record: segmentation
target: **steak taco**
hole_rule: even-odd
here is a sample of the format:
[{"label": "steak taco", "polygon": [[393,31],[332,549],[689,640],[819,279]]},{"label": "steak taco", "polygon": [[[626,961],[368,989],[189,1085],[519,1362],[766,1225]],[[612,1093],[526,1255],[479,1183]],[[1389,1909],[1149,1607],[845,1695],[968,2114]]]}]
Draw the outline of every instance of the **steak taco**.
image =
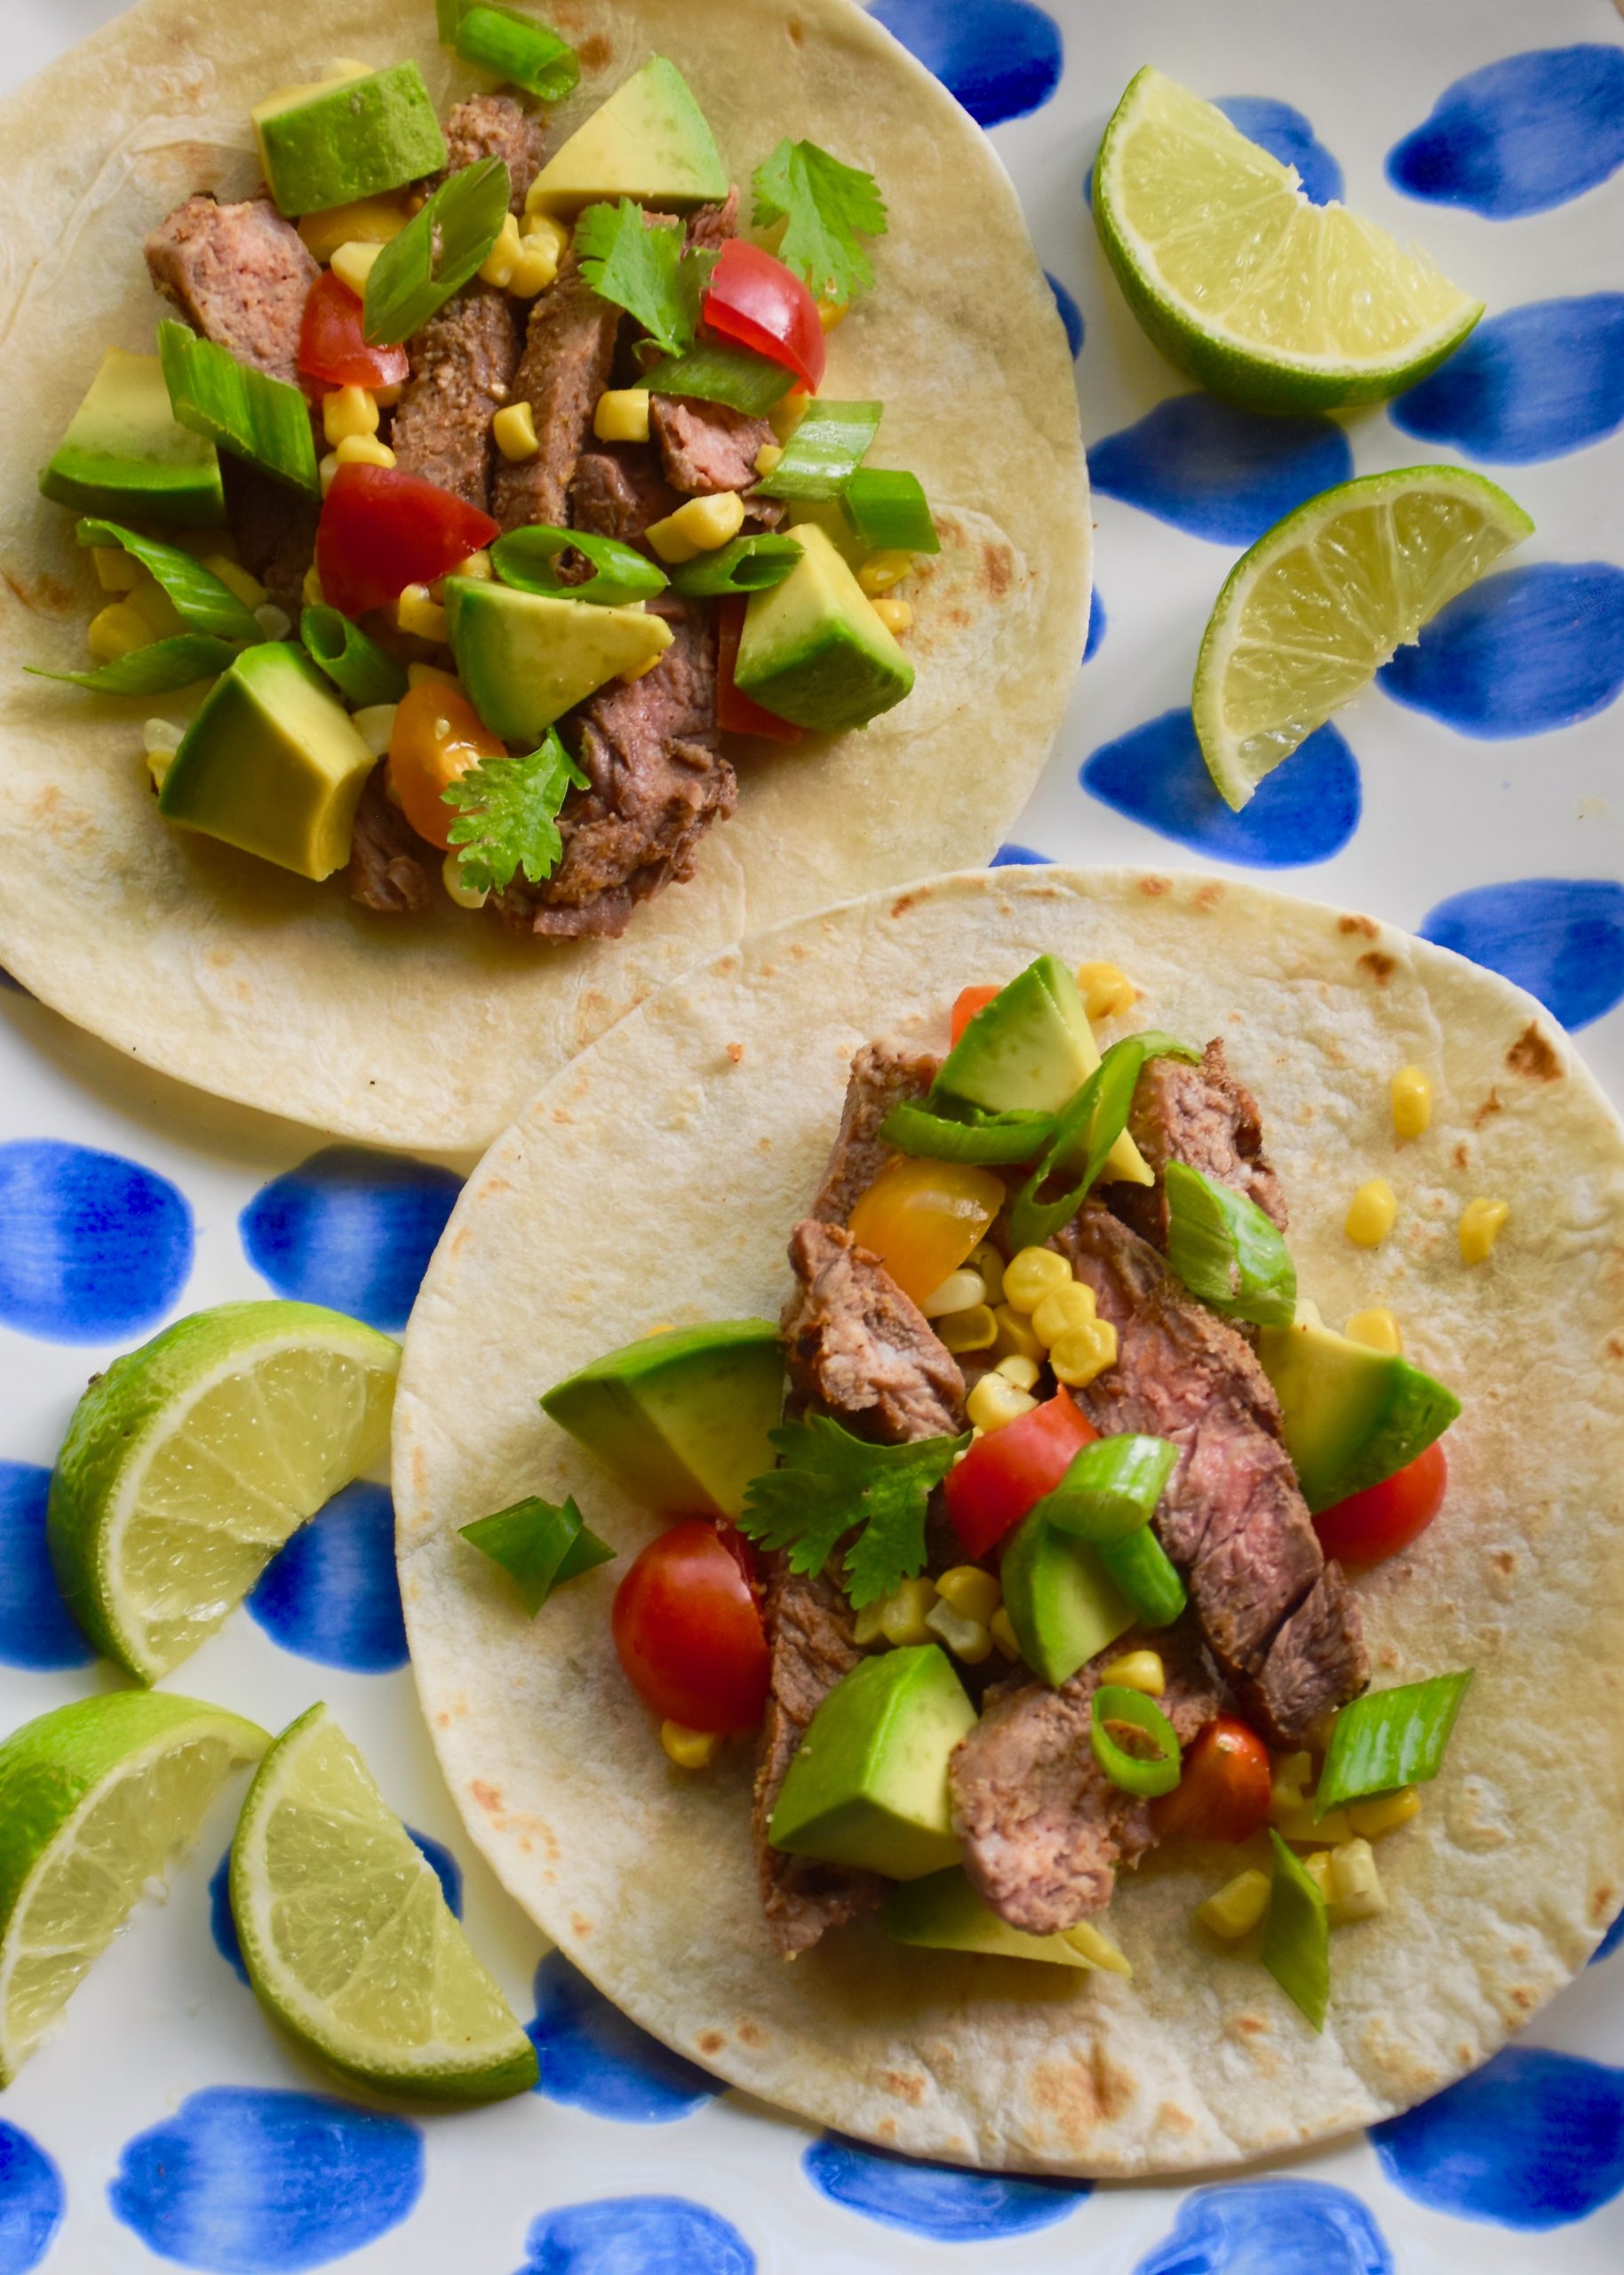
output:
[{"label": "steak taco", "polygon": [[927,73],[848,0],[562,0],[542,16],[463,0],[231,11],[147,0],[0,109],[7,264],[0,369],[13,421],[0,542],[7,677],[0,798],[0,961],[45,1001],[141,1060],[229,1096],[350,1133],[427,1146],[483,1144],[570,1054],[653,988],[748,929],[946,861],[986,858],[1039,767],[1080,657],[1089,587],[1087,491],[1067,344],[1007,180],[978,131]]},{"label": "steak taco", "polygon": [[1112,2175],[1225,2164],[1316,2140],[1399,2111],[1485,2059],[1585,1963],[1624,1891],[1624,1562],[1619,1556],[1624,1379],[1617,1330],[1624,1132],[1540,1006],[1494,975],[1367,919],[1205,878],[1049,870],[951,877],[764,934],[652,999],[541,1092],[467,1185],[410,1322],[396,1413],[397,1544],[413,1664],[435,1745],[470,1832],[519,1902],[639,2024],[748,2090],[877,2143],[975,2165]]}]

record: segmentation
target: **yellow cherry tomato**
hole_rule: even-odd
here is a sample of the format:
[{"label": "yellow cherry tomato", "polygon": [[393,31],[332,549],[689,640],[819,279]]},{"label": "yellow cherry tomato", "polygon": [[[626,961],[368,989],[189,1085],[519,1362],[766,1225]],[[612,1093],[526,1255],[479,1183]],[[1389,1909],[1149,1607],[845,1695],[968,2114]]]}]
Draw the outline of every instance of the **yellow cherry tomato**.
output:
[{"label": "yellow cherry tomato", "polygon": [[1002,1179],[987,1169],[969,1165],[904,1157],[889,1165],[861,1197],[849,1220],[849,1229],[859,1242],[880,1256],[892,1277],[916,1303],[922,1303],[964,1262],[981,1241],[1007,1195]]},{"label": "yellow cherry tomato", "polygon": [[398,706],[389,747],[390,779],[405,816],[418,834],[440,849],[450,850],[449,829],[458,814],[442,796],[446,786],[485,759],[506,756],[506,746],[483,726],[468,698],[448,681],[428,679],[411,688]]}]

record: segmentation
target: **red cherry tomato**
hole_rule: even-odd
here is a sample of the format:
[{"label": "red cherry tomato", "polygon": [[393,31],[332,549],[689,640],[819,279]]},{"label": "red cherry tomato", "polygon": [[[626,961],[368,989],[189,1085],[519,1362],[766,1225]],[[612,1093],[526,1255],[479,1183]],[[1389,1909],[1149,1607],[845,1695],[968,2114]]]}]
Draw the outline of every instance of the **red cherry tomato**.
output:
[{"label": "red cherry tomato", "polygon": [[297,360],[299,371],[332,387],[352,384],[370,389],[402,384],[410,376],[407,350],[402,346],[369,346],[363,337],[363,303],[338,276],[324,271],[310,290],[301,322]]},{"label": "red cherry tomato", "polygon": [[1075,1455],[1099,1435],[1063,1388],[1050,1400],[974,1441],[963,1459],[949,1470],[943,1487],[948,1514],[968,1558],[978,1561],[1063,1480]]},{"label": "red cherry tomato", "polygon": [[401,469],[359,463],[339,466],[323,505],[316,539],[316,567],[325,601],[352,618],[396,599],[408,584],[432,582],[486,546],[498,534],[498,523],[449,491]]},{"label": "red cherry tomato", "polygon": [[702,299],[701,321],[717,335],[746,347],[792,371],[814,393],[821,382],[826,362],[826,340],[816,304],[804,283],[775,257],[746,240],[736,237],[724,245]]},{"label": "red cherry tomato", "polygon": [[748,1730],[759,1722],[768,1690],[769,1655],[763,1623],[743,1561],[712,1521],[697,1518],[680,1522],[650,1542],[628,1569],[617,1590],[612,1613],[612,1634],[622,1668],[639,1695],[656,1714],[697,1730],[718,1733]]},{"label": "red cherry tomato", "polygon": [[971,1019],[1000,992],[998,987],[991,986],[970,986],[961,990],[953,1005],[951,1016],[951,1042],[956,1046]]},{"label": "red cherry tomato", "polygon": [[735,667],[747,603],[743,598],[727,598],[720,602],[718,613],[719,650],[718,667],[718,724],[725,731],[752,735],[788,743],[799,743],[803,730],[765,709],[736,686]]},{"label": "red cherry tomato", "polygon": [[1321,1513],[1313,1521],[1325,1555],[1345,1562],[1363,1564],[1382,1561],[1411,1544],[1428,1526],[1441,1508],[1447,1483],[1447,1462],[1441,1441],[1436,1441],[1412,1462],[1385,1480],[1351,1496]]},{"label": "red cherry tomato", "polygon": [[1158,1837],[1240,1842],[1248,1839],[1267,1823],[1271,1796],[1271,1772],[1268,1749],[1255,1733],[1234,1717],[1221,1716],[1207,1723],[1184,1752],[1180,1785],[1151,1804],[1152,1821]]}]

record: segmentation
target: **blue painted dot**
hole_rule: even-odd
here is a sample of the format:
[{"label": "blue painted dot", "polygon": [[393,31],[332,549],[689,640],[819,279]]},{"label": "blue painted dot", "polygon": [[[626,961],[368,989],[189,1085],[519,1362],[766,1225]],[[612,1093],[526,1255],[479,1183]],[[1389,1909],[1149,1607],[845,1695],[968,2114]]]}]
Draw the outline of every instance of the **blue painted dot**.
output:
[{"label": "blue painted dot", "polygon": [[188,1204],[171,1181],[123,1156],[60,1141],[23,1139],[0,1145],[0,1321],[21,1332],[63,1343],[93,1343],[127,1337],[156,1324],[173,1304],[189,1275],[193,1257],[193,1222]]},{"label": "blue painted dot", "polygon": [[[227,1848],[209,1881],[210,1929],[216,1948],[245,1985],[250,1982],[230,1903],[229,1884],[230,1848]],[[409,1826],[406,1831],[437,1875],[449,1908],[460,1919],[462,1909],[462,1872],[457,1859],[443,1844]]]},{"label": "blue painted dot", "polygon": [[0,1460],[0,1662],[15,1666],[40,1670],[81,1665],[94,1658],[94,1650],[73,1620],[59,1591],[47,1548],[45,1521],[51,1472],[37,1465]]},{"label": "blue painted dot", "polygon": [[1512,738],[1574,723],[1608,706],[1624,688],[1624,571],[1601,561],[1584,563],[1540,563],[1504,571],[1463,592],[1423,629],[1417,644],[1402,648],[1377,676],[1395,699],[1441,719],[1459,732],[1485,739]]},{"label": "blue painted dot", "polygon": [[1439,370],[1388,405],[1393,423],[1410,435],[1453,444],[1467,454],[1492,463],[1524,463],[1553,458],[1586,447],[1624,424],[1624,294],[1597,293],[1528,303],[1486,319]]},{"label": "blue painted dot", "polygon": [[633,2123],[664,2123],[692,2114],[725,2088],[719,2079],[667,2048],[628,2019],[560,1953],[552,1952],[540,1961],[533,1984],[537,2012],[527,2031],[538,2056],[539,2079],[536,2090],[552,2100],[585,2109],[596,2115]]},{"label": "blue painted dot", "polygon": [[1581,2219],[1624,2192],[1624,2070],[1543,2049],[1516,2046],[1502,2050],[1491,2063],[1416,2108],[1371,2128],[1371,2138],[1387,2177],[1406,2195],[1437,2210],[1524,2231],[1545,2231]]},{"label": "blue painted dot", "polygon": [[262,1188],[240,1215],[239,1229],[248,1259],[280,1295],[326,1305],[391,1331],[404,1325],[422,1275],[460,1189],[460,1178],[443,1168],[353,1146],[326,1148]]},{"label": "blue painted dot", "polygon": [[1071,2216],[1082,2199],[1092,2192],[1092,2183],[974,2172],[912,2159],[826,2133],[803,2151],[802,2167],[813,2185],[829,2199],[869,2219],[943,2242],[971,2242],[998,2239],[1047,2228]]},{"label": "blue painted dot", "polygon": [[424,2144],[418,2127],[402,2119],[307,2093],[222,2087],[191,2094],[176,2113],[127,2143],[107,2193],[115,2215],[159,2255],[219,2275],[295,2275],[360,2248],[400,2224],[417,2205],[424,2182]]},{"label": "blue painted dot", "polygon": [[720,2215],[683,2197],[648,2195],[603,2199],[560,2207],[534,2220],[525,2239],[526,2261],[517,2275],[753,2275],[757,2258],[736,2227]]},{"label": "blue painted dot", "polygon": [[1588,44],[1521,53],[1502,59],[1453,82],[1439,98],[1426,121],[1400,140],[1388,155],[1387,173],[1397,188],[1416,198],[1465,207],[1491,219],[1509,219],[1556,207],[1602,182],[1624,162],[1624,51],[1614,45]]},{"label": "blue painted dot", "polygon": [[988,866],[1043,866],[1050,863],[1051,856],[1018,843],[1009,842],[999,845]]},{"label": "blue painted dot", "polygon": [[0,2275],[25,2275],[43,2260],[61,2222],[65,2203],[63,2183],[54,2162],[25,2131],[0,2119]]},{"label": "blue painted dot", "polygon": [[1045,274],[1051,289],[1066,335],[1071,356],[1075,359],[1081,351],[1085,336],[1084,320],[1075,298],[1060,281],[1046,270]]},{"label": "blue painted dot", "polygon": [[368,1672],[387,1672],[405,1664],[408,1656],[395,1560],[393,1502],[387,1487],[359,1480],[343,1489],[273,1558],[247,1600],[249,1611],[259,1626],[284,1648],[322,1664]]},{"label": "blue painted dot", "polygon": [[1266,2275],[1312,2268],[1317,2275],[1394,2275],[1394,2259],[1370,2210],[1349,2191],[1328,2183],[1293,2180],[1263,2180],[1198,2190],[1182,2199],[1172,2233],[1139,2262],[1134,2275]]},{"label": "blue painted dot", "polygon": [[1097,586],[1092,589],[1087,628],[1082,661],[1086,663],[1091,659],[1100,646],[1108,627],[1107,612]]},{"label": "blue painted dot", "polygon": [[1216,99],[1215,105],[1243,134],[1286,165],[1295,167],[1306,196],[1314,204],[1324,204],[1342,199],[1345,181],[1340,163],[1318,140],[1309,118],[1291,104],[1270,97],[1243,96]]},{"label": "blue painted dot", "polygon": [[1624,1912],[1620,1912],[1609,1928],[1593,1954],[1590,1963],[1596,1964],[1612,1956],[1624,1940]]},{"label": "blue painted dot", "polygon": [[932,72],[980,124],[990,127],[1038,109],[1051,99],[1060,80],[1063,60],[1063,35],[1051,15],[1030,0],[877,0],[872,12]]},{"label": "blue painted dot", "polygon": [[1421,936],[1501,973],[1541,1001],[1565,1028],[1577,1031],[1624,1000],[1624,884],[1604,879],[1530,878],[1475,887],[1438,903],[1422,920]]},{"label": "blue painted dot", "polygon": [[1289,510],[1318,492],[1351,477],[1354,464],[1347,435],[1333,420],[1314,417],[1267,417],[1243,411],[1203,392],[1169,397],[1133,426],[1106,437],[1088,451],[1093,486],[1197,537],[1230,546],[1249,546]]},{"label": "blue painted dot", "polygon": [[1174,709],[1096,750],[1085,762],[1079,777],[1085,789],[1109,807],[1177,842],[1218,858],[1250,866],[1285,867],[1326,860],[1349,842],[1358,826],[1362,786],[1356,758],[1337,729],[1329,723],[1307,738],[1295,754],[1263,780],[1251,802],[1238,814],[1229,810],[1214,788],[1188,709]]}]

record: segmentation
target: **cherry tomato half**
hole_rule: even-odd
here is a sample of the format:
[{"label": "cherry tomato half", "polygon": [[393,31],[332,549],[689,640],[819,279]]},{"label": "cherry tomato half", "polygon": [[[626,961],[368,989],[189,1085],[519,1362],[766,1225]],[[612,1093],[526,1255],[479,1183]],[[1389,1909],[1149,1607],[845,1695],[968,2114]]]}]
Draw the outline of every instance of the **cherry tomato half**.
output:
[{"label": "cherry tomato half", "polygon": [[712,1521],[696,1518],[680,1522],[649,1544],[628,1569],[617,1590],[612,1613],[613,1639],[622,1668],[639,1695],[656,1714],[696,1730],[723,1733],[752,1729],[760,1719],[768,1691],[770,1660],[764,1626],[744,1567]]},{"label": "cherry tomato half", "polygon": [[803,730],[769,712],[736,687],[735,667],[747,603],[744,598],[725,598],[718,609],[718,724],[723,731],[752,735],[789,743],[799,743]]},{"label": "cherry tomato half", "polygon": [[825,370],[826,339],[816,302],[804,283],[775,257],[746,240],[736,237],[724,244],[700,304],[702,322],[719,337],[742,344],[792,371],[815,393]]},{"label": "cherry tomato half", "polygon": [[1313,1521],[1325,1555],[1348,1563],[1368,1564],[1388,1558],[1411,1544],[1438,1513],[1447,1486],[1447,1462],[1441,1441],[1436,1441],[1413,1461],[1392,1475],[1322,1512]]},{"label": "cherry tomato half", "polygon": [[418,835],[444,850],[450,850],[449,826],[459,817],[442,797],[448,784],[485,759],[506,756],[506,745],[485,728],[466,695],[448,682],[426,680],[409,691],[397,706],[388,754],[389,778],[407,818]]},{"label": "cherry tomato half", "polygon": [[1099,1435],[1063,1387],[1050,1400],[974,1441],[963,1459],[949,1470],[943,1485],[948,1515],[969,1559],[979,1560],[1063,1480],[1075,1455]]},{"label": "cherry tomato half", "polygon": [[323,504],[316,538],[316,567],[325,601],[352,618],[396,599],[409,584],[432,582],[489,544],[500,531],[497,522],[450,491],[402,469],[357,463],[339,466]]},{"label": "cherry tomato half", "polygon": [[1184,1752],[1180,1785],[1151,1804],[1152,1821],[1158,1837],[1239,1842],[1249,1839],[1267,1822],[1271,1797],[1271,1771],[1269,1752],[1262,1740],[1244,1723],[1230,1716],[1219,1716],[1206,1725]]},{"label": "cherry tomato half", "polygon": [[969,986],[961,990],[952,1007],[951,1034],[953,1045],[957,1045],[972,1018],[1001,991],[993,986]]},{"label": "cherry tomato half", "polygon": [[311,288],[302,317],[297,358],[299,371],[334,387],[350,384],[370,389],[399,385],[408,379],[410,368],[407,352],[402,346],[368,346],[363,336],[363,302],[337,275],[324,271]]}]

